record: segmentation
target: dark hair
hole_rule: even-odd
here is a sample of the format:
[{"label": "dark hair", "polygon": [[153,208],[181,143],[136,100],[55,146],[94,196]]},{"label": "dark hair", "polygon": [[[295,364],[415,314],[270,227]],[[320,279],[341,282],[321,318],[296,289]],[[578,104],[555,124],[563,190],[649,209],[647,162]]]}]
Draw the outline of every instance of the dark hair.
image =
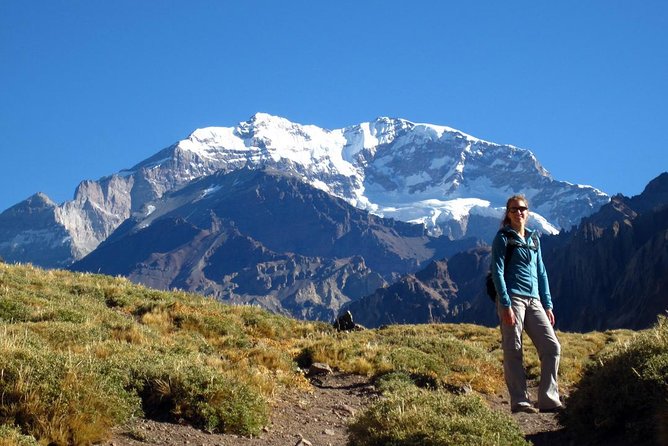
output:
[{"label": "dark hair", "polygon": [[508,216],[509,209],[511,201],[523,201],[527,207],[529,206],[529,202],[523,194],[519,194],[511,196],[508,200],[507,199],[504,215],[504,217],[501,224],[502,227],[508,225],[510,225],[511,222],[509,217]]}]

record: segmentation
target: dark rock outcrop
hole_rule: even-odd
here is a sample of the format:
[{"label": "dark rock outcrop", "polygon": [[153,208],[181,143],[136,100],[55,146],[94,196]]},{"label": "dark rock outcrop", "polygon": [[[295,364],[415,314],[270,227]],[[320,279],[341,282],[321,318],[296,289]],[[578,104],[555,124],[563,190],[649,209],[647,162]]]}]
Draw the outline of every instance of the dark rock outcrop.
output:
[{"label": "dark rock outcrop", "polygon": [[368,327],[377,327],[389,324],[404,324],[446,322],[462,322],[494,325],[498,323],[493,305],[480,286],[489,267],[490,252],[488,247],[479,247],[455,255],[448,260],[433,261],[417,273],[404,276],[397,282],[385,288],[379,289],[373,294],[346,305],[344,309],[356,314],[357,321]]},{"label": "dark rock outcrop", "polygon": [[545,237],[544,256],[549,273],[552,292],[557,310],[559,328],[574,331],[602,330],[612,328],[645,328],[655,322],[658,314],[664,314],[668,309],[668,174],[664,173],[650,183],[640,195],[630,198],[619,195],[613,197],[610,203],[589,218],[585,218],[576,229],[555,237]]}]

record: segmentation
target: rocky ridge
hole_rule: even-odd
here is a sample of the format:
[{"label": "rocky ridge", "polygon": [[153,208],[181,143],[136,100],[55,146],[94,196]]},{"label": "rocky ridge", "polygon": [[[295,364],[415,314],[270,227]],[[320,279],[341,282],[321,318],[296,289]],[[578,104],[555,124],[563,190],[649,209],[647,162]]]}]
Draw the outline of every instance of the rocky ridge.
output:
[{"label": "rocky ridge", "polygon": [[552,293],[558,301],[561,323],[559,327],[564,330],[585,331],[621,328],[641,329],[653,324],[658,314],[666,314],[668,304],[668,173],[663,173],[649,183],[641,194],[630,198],[618,194],[597,213],[583,220],[579,226],[556,237],[545,237],[544,257],[549,274]]},{"label": "rocky ridge", "polygon": [[454,255],[447,259],[433,261],[420,271],[407,275],[388,287],[377,289],[374,293],[349,303],[341,310],[353,313],[357,322],[366,327],[374,328],[389,324],[444,323],[473,323],[489,326],[497,325],[498,321],[493,304],[483,290],[484,277],[489,268],[491,250],[486,246],[480,246]]}]

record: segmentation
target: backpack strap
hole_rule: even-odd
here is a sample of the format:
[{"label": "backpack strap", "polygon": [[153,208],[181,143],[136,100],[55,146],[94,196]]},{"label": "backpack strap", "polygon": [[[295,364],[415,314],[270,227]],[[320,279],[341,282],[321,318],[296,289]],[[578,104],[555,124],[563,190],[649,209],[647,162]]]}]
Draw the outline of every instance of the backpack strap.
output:
[{"label": "backpack strap", "polygon": [[533,231],[531,237],[530,237],[533,242],[533,245],[536,249],[537,250],[539,246],[539,240],[538,233],[537,231]]},{"label": "backpack strap", "polygon": [[539,241],[537,231],[533,231],[530,237],[533,243],[530,245],[527,243],[523,243],[518,241],[513,237],[511,232],[505,229],[500,229],[501,233],[506,236],[506,250],[504,258],[504,269],[508,264],[511,258],[514,251],[517,247],[524,247],[534,251],[538,251]]},{"label": "backpack strap", "polygon": [[509,243],[509,241],[514,241],[512,238],[511,234],[507,231],[504,230],[503,232],[506,236],[506,247],[504,259],[504,272],[505,274],[505,269],[510,261],[511,258],[513,253],[516,246],[517,245],[513,243]]}]

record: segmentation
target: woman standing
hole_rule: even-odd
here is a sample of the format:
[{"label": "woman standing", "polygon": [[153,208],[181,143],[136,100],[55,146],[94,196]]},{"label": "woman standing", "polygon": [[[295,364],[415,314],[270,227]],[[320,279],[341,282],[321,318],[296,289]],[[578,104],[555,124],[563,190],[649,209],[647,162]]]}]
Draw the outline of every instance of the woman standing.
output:
[{"label": "woman standing", "polygon": [[504,374],[510,396],[512,412],[537,413],[528,395],[523,359],[522,332],[526,332],[536,347],[540,359],[541,371],[537,405],[540,412],[554,412],[562,408],[559,396],[557,377],[560,355],[560,345],[553,328],[555,322],[547,274],[542,259],[540,247],[536,233],[525,227],[529,216],[528,202],[523,195],[516,195],[508,199],[502,228],[496,235],[492,245],[492,277],[497,293],[497,309],[501,322]]}]

